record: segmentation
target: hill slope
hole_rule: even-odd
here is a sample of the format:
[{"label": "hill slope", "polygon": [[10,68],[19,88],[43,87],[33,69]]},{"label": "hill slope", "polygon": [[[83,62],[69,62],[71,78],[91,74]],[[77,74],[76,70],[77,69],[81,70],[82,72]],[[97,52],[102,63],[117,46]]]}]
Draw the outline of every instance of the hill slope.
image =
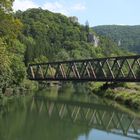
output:
[{"label": "hill slope", "polygon": [[[73,59],[80,59],[98,57],[122,55],[123,53],[118,49],[117,45],[108,39],[104,37],[99,38],[99,41],[98,46],[94,46],[94,42],[90,41],[93,39],[92,36],[94,37],[94,32],[87,26],[80,25],[77,21],[75,17],[67,17],[63,15],[59,14],[53,13],[47,10],[37,9],[30,9],[24,12],[18,11],[15,16],[21,20],[24,26],[24,28],[20,37],[19,38],[20,42],[21,42],[26,46],[27,46],[25,54],[25,63],[32,62],[36,60],[38,60],[45,57],[50,61],[66,60]],[[91,36],[91,40],[89,40],[89,33]],[[43,58],[42,60],[39,61],[43,61]]]},{"label": "hill slope", "polygon": [[102,35],[108,37],[117,43],[120,47],[125,49],[131,51],[131,52],[140,53],[140,25],[134,26],[128,26],[112,25],[105,25],[103,26],[99,26],[93,27],[93,28],[98,35]]}]

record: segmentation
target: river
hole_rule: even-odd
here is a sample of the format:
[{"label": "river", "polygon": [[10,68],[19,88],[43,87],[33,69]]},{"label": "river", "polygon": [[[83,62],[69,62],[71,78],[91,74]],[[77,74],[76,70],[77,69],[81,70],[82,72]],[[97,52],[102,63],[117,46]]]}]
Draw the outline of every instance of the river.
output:
[{"label": "river", "polygon": [[63,90],[53,89],[38,92],[32,96],[28,96],[18,97],[10,99],[4,103],[0,106],[0,140],[140,140],[140,112],[128,109],[127,107],[120,105],[115,102],[109,101],[105,99],[101,99],[96,96],[91,96],[84,94],[71,94],[69,90]]}]

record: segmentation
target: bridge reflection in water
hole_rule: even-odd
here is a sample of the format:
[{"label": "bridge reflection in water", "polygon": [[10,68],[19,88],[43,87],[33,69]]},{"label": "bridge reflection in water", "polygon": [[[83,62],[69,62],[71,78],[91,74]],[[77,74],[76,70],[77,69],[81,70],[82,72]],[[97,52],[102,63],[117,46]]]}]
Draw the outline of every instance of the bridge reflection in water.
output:
[{"label": "bridge reflection in water", "polygon": [[130,113],[125,113],[114,107],[111,107],[106,104],[101,104],[72,101],[50,99],[51,98],[34,97],[31,104],[30,109],[30,111],[36,110],[38,113],[42,113],[44,111],[47,113],[48,117],[58,116],[59,119],[63,121],[70,121],[73,123],[82,123],[88,125],[89,127],[120,135],[122,135],[131,138],[140,139],[140,117],[138,118],[133,115],[128,114]]}]

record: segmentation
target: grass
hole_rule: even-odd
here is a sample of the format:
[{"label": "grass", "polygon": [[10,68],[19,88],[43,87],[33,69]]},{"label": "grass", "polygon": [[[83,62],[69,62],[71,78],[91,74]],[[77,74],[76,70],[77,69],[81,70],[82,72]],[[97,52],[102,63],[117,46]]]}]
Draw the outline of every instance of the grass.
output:
[{"label": "grass", "polygon": [[104,89],[104,85],[102,82],[102,85],[97,84],[96,87],[92,88],[90,89],[92,89],[92,93],[103,97],[110,98],[112,100],[118,101],[119,103],[124,104],[132,108],[139,109],[140,109],[140,85],[135,83],[118,84],[110,84],[109,83],[108,88]]}]

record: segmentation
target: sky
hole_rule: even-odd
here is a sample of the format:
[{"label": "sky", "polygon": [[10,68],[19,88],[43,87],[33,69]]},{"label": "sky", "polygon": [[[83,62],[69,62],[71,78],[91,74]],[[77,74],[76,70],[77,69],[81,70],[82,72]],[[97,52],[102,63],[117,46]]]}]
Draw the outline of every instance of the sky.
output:
[{"label": "sky", "polygon": [[140,0],[15,0],[13,7],[14,11],[19,10],[25,11],[26,9],[31,8],[36,8],[41,7],[42,9],[46,9],[56,13],[61,13],[67,16],[76,16],[81,24],[85,24],[87,20],[90,26],[105,25],[140,25]]}]

